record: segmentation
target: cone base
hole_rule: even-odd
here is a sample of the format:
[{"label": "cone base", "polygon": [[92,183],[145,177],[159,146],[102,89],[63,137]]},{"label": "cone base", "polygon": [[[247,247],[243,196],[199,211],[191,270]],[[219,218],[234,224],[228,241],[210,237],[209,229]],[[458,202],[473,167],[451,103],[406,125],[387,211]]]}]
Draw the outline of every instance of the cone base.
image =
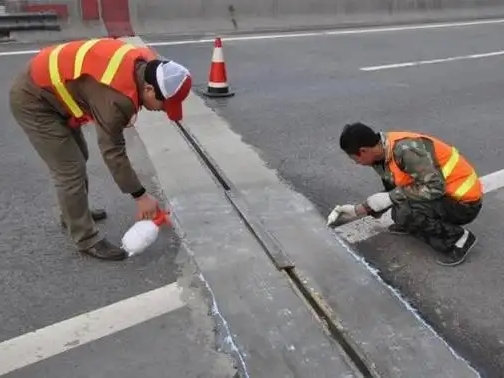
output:
[{"label": "cone base", "polygon": [[230,97],[234,96],[235,93],[229,90],[229,87],[223,88],[219,88],[207,87],[206,90],[199,90],[201,91],[199,92],[208,97],[217,98]]}]

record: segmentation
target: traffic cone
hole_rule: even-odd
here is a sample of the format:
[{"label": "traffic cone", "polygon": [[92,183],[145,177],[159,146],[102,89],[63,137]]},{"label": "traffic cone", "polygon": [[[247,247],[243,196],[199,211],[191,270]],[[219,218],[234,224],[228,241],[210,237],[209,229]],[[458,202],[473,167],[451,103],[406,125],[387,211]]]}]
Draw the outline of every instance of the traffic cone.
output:
[{"label": "traffic cone", "polygon": [[227,79],[226,65],[225,64],[222,47],[222,42],[219,37],[215,39],[212,59],[209,76],[208,86],[207,89],[203,94],[209,97],[229,97],[234,96],[234,93],[230,91]]}]

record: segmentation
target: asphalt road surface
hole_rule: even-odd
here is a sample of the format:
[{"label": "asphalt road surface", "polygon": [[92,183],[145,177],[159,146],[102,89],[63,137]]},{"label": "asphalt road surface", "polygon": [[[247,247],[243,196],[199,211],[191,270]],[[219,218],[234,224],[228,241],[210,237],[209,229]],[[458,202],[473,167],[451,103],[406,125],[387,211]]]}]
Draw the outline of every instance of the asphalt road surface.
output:
[{"label": "asphalt road surface", "polygon": [[[8,107],[8,90],[11,79],[20,67],[26,65],[29,55],[2,57],[0,68],[0,112],[3,116],[0,131],[0,287],[0,375],[11,378],[76,377],[231,377],[235,374],[232,362],[226,356],[215,351],[214,324],[208,314],[207,297],[195,267],[174,231],[165,229],[152,247],[143,254],[119,263],[102,261],[78,254],[60,226],[55,196],[47,170],[10,114]],[[90,149],[89,173],[92,205],[107,208],[109,219],[99,226],[112,242],[119,243],[121,236],[134,223],[135,207],[133,201],[118,190],[98,153],[93,127],[84,129]],[[129,154],[142,181],[152,192],[160,194],[155,179],[155,173],[135,130],[127,130],[127,141]],[[74,325],[80,332],[60,349],[58,343],[69,334],[61,322],[75,318]],[[89,329],[88,313],[106,306],[112,306],[93,317],[101,322],[102,329]],[[185,303],[176,306],[179,290],[172,292],[171,288],[179,288]],[[25,334],[31,335],[27,345],[15,338]],[[50,326],[39,338],[29,333]],[[162,300],[150,293],[157,289],[161,290]],[[116,304],[126,299],[132,300],[127,307]],[[25,355],[14,351],[29,352],[31,347],[41,348]],[[76,348],[87,336],[92,341]],[[111,328],[118,332],[99,334]],[[10,347],[14,352],[8,355]]]},{"label": "asphalt road surface", "polygon": [[[340,130],[348,122],[361,121],[383,130],[415,130],[433,134],[455,145],[475,166],[481,176],[503,169],[504,154],[502,129],[504,86],[502,42],[503,23],[492,24],[426,29],[395,30],[384,32],[303,35],[287,38],[267,37],[224,40],[224,53],[230,87],[237,94],[229,100],[206,102],[228,121],[244,142],[255,147],[269,166],[277,170],[281,177],[312,201],[325,217],[336,203],[355,203],[382,189],[380,182],[371,170],[355,165],[338,148]],[[502,265],[502,232],[504,190],[494,190],[486,196],[484,210],[470,228],[479,236],[479,242],[465,264],[456,268],[438,267],[429,248],[407,237],[392,236],[382,232],[376,235],[365,230],[354,230],[359,236],[353,246],[379,270],[384,279],[398,289],[451,345],[486,377],[500,377],[504,368],[504,328],[501,320],[504,313],[504,277]],[[157,41],[156,48],[161,54],[187,65],[195,75],[195,83],[201,90],[206,87],[212,51],[212,42],[199,42],[177,45]],[[362,68],[398,64],[412,62],[409,66],[384,67],[368,70]],[[497,180],[497,187],[502,187],[502,180]]]},{"label": "asphalt road surface", "polygon": [[[242,141],[255,147],[265,162],[298,191],[309,197],[325,217],[335,203],[359,202],[382,187],[371,170],[354,165],[338,148],[339,133],[346,122],[363,121],[383,130],[408,129],[432,133],[452,143],[473,162],[482,176],[502,169],[502,69],[504,62],[501,39],[504,22],[458,27],[361,32],[309,33],[287,38],[283,36],[223,40],[230,85],[236,96],[226,101],[207,101],[242,137]],[[166,229],[149,252],[118,264],[97,261],[77,254],[59,226],[56,202],[47,170],[9,114],[7,97],[9,81],[30,56],[5,54],[21,48],[17,45],[6,45],[0,52],[1,109],[4,118],[0,132],[1,205],[0,210],[0,283],[0,344],[5,348],[24,344],[18,337],[44,328],[39,342],[48,358],[35,354],[18,358],[18,368],[8,372],[0,360],[0,375],[8,377],[160,377],[233,377],[232,361],[214,349],[213,319],[208,316],[207,297],[195,266],[176,234]],[[488,194],[482,215],[472,226],[480,241],[465,265],[450,269],[436,266],[430,249],[406,237],[398,237],[354,227],[350,243],[419,310],[422,316],[486,377],[499,377],[504,369],[503,284],[500,223],[502,216],[504,191],[497,189]],[[92,204],[108,209],[109,219],[100,226],[113,241],[118,242],[123,232],[133,223],[134,205],[128,197],[121,194],[104,166],[96,148],[91,127],[86,132],[91,152],[89,166]],[[158,52],[189,66],[198,88],[205,89],[212,50],[212,42],[176,44],[155,40]],[[145,184],[154,192],[160,192],[152,165],[135,130],[128,130],[128,151]],[[64,321],[70,319],[85,330],[85,318],[92,313],[104,328],[116,328],[116,332],[100,335],[98,330],[87,331],[94,339],[76,348],[80,341],[71,339],[58,351],[57,342],[65,336]],[[126,317],[127,311],[144,303],[151,303],[143,310]],[[186,302],[177,304],[175,290],[181,290]],[[493,180],[497,188],[504,186],[502,180]],[[406,67],[396,66],[405,62],[414,62]]]}]

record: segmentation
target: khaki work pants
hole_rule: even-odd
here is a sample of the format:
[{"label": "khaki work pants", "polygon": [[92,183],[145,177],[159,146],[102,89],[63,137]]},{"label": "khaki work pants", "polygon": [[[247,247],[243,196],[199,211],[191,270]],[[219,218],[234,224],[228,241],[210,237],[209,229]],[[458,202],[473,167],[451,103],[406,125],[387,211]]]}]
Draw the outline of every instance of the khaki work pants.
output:
[{"label": "khaki work pants", "polygon": [[27,136],[30,142],[38,154],[48,167],[56,189],[57,198],[62,215],[67,225],[69,234],[79,250],[85,250],[95,245],[101,238],[90,211],[88,203],[88,182],[86,165],[89,155],[86,141],[81,129],[72,129],[66,125],[65,120],[40,97],[40,90],[36,88],[27,74],[23,73],[15,79],[10,91],[10,107],[12,114]]}]

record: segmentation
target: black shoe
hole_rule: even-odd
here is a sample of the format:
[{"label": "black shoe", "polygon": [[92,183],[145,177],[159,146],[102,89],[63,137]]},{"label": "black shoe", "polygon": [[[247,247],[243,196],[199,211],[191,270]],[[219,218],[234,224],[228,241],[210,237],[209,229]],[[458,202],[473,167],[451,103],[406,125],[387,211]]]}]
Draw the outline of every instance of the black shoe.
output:
[{"label": "black shoe", "polygon": [[107,260],[112,260],[117,261],[126,259],[128,256],[127,252],[121,248],[111,243],[106,239],[102,239],[92,247],[86,250],[83,250],[80,252],[85,253],[97,258]]},{"label": "black shoe", "polygon": [[469,233],[467,240],[462,248],[454,247],[449,253],[441,255],[437,260],[440,265],[447,266],[455,266],[463,263],[471,249],[476,244],[477,240],[476,236],[470,231],[468,231]]},{"label": "black shoe", "polygon": [[400,235],[407,235],[408,233],[406,229],[402,226],[397,224],[392,224],[387,228],[389,233],[391,234]]},{"label": "black shoe", "polygon": [[[107,214],[105,210],[106,209],[93,209],[95,210],[91,210],[92,219],[95,221],[99,221],[103,220],[107,218]],[[61,223],[61,227],[66,228],[67,228],[67,225],[65,221],[61,215],[60,221]]]}]

